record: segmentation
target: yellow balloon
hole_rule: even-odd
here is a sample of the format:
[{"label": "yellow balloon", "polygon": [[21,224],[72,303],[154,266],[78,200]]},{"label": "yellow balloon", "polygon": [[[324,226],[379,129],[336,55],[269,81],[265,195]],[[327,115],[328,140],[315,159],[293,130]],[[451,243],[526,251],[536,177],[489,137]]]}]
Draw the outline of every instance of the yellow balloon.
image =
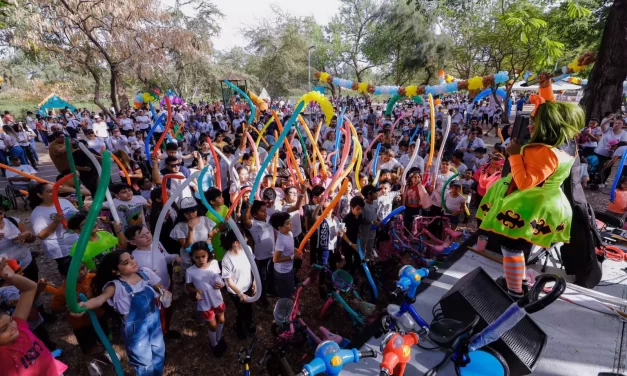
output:
[{"label": "yellow balloon", "polygon": [[144,103],[148,103],[152,102],[152,96],[148,93],[146,92],[142,94],[142,98],[144,102]]},{"label": "yellow balloon", "polygon": [[329,125],[334,115],[333,106],[329,100],[322,94],[316,91],[312,91],[307,93],[300,98],[299,102],[302,101],[304,102],[303,110],[309,103],[309,102],[313,101],[319,104],[325,116],[326,124]]},{"label": "yellow balloon", "polygon": [[478,90],[482,88],[483,86],[483,81],[482,77],[476,76],[474,77],[469,79],[468,82],[468,89],[471,90]]},{"label": "yellow balloon", "polygon": [[358,85],[358,91],[363,94],[366,94],[368,91],[368,83],[364,82],[360,82]]},{"label": "yellow balloon", "polygon": [[327,83],[327,80],[329,76],[329,73],[323,72],[321,73],[320,74],[319,81],[325,83]]},{"label": "yellow balloon", "polygon": [[414,85],[412,85],[406,87],[406,96],[411,98],[418,95],[417,90],[418,92],[418,87]]}]

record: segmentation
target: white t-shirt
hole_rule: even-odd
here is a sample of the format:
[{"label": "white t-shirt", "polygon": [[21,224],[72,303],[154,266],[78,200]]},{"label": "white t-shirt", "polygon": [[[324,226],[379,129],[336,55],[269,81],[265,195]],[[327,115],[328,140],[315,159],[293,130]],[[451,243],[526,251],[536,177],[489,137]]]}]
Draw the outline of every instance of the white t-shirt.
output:
[{"label": "white t-shirt", "polygon": [[136,116],[135,119],[137,123],[137,129],[142,130],[148,129],[150,127],[149,122],[150,124],[150,119],[146,116]]},{"label": "white t-shirt", "polygon": [[140,268],[147,268],[156,271],[157,276],[161,279],[161,283],[165,289],[169,289],[171,283],[167,268],[168,264],[172,262],[174,256],[166,252],[162,244],[159,241],[158,246],[158,250],[153,251],[157,253],[154,257],[155,263],[153,267],[153,252],[150,250],[137,249],[132,252],[132,255]]},{"label": "white t-shirt", "polygon": [[466,199],[460,194],[456,197],[452,197],[449,191],[445,195],[446,207],[448,208],[449,212],[459,211],[463,209],[463,206],[466,201]]},{"label": "white t-shirt", "polygon": [[98,153],[102,152],[103,149],[106,149],[106,144],[103,139],[99,137],[95,137],[94,139],[87,139],[86,142],[87,140],[88,147],[98,152]]},{"label": "white t-shirt", "polygon": [[[230,249],[225,255],[222,261],[222,275],[223,279],[230,279],[236,285],[239,290],[243,293],[249,290],[252,284],[251,267],[247,257],[244,251],[240,250],[237,254]],[[228,291],[233,294],[236,294],[227,284],[226,286]]]},{"label": "white t-shirt", "polygon": [[212,260],[205,269],[201,269],[194,265],[187,270],[186,275],[186,283],[191,284],[202,293],[202,299],[197,302],[197,310],[203,312],[209,311],[210,309],[219,307],[224,302],[220,290],[213,287],[215,283],[222,280],[219,264],[216,260]]},{"label": "white t-shirt", "polygon": [[92,126],[95,133],[97,137],[105,138],[109,137],[109,134],[107,125],[104,121],[100,121],[98,122],[94,122]]},{"label": "white t-shirt", "polygon": [[621,131],[618,135],[614,134],[613,130],[610,126],[603,134],[603,135],[599,141],[597,146],[594,152],[605,157],[610,157],[613,152],[608,145],[610,141],[617,140],[620,142],[627,141],[627,132]]},{"label": "white t-shirt", "polygon": [[[25,173],[33,175],[37,174],[37,171],[31,166],[27,164],[22,164],[24,165],[17,166],[13,166],[14,169],[21,171]],[[21,175],[18,176],[18,174],[10,170],[6,170],[6,177],[7,179],[15,177],[24,177]],[[31,178],[31,180],[27,182],[21,181],[11,183],[19,187],[21,186],[24,187],[29,186],[27,185],[33,181]]]},{"label": "white t-shirt", "polygon": [[[291,234],[292,232],[293,237],[296,237],[302,233],[301,218],[301,213],[302,209],[300,209],[287,213],[290,214],[292,229]],[[287,212],[288,209],[294,206],[295,205],[289,205],[289,204],[283,206],[282,211]]]},{"label": "white t-shirt", "polygon": [[133,120],[129,118],[124,118],[119,121],[122,126],[122,129],[127,131],[134,130],[133,124]]},{"label": "white t-shirt", "polygon": [[390,171],[394,171],[398,169],[400,167],[402,167],[402,164],[396,159],[391,157],[390,161],[384,163],[381,159],[377,166],[377,171],[385,169],[386,170]]},{"label": "white t-shirt", "polygon": [[275,248],[274,231],[273,227],[269,223],[253,219],[251,228],[248,229],[255,243],[254,250],[255,258],[258,260],[265,260],[272,257]]},{"label": "white t-shirt", "polygon": [[[51,259],[55,259],[68,256],[74,243],[78,240],[78,234],[65,229],[60,222],[55,231],[48,237],[42,240],[44,250],[47,257]],[[53,206],[47,207],[39,205],[33,210],[30,217],[30,221],[32,225],[34,234],[38,234],[52,223],[57,210]],[[59,202],[66,219],[78,211],[68,200],[63,199],[59,199]]]},{"label": "white t-shirt", "polygon": [[[282,257],[290,256],[294,254],[294,237],[291,232],[286,235],[279,233],[277,233],[276,243],[275,247],[275,251],[280,251]],[[284,262],[274,263],[274,270],[280,273],[287,273],[291,271],[293,267],[293,260],[289,260]]]},{"label": "white t-shirt", "polygon": [[[600,137],[604,134],[600,126],[596,126],[595,128],[591,128],[587,127],[582,130],[582,131],[586,129],[587,128],[590,130],[590,134],[596,137]],[[598,143],[597,141],[592,141],[591,139],[587,139],[589,140],[585,142],[580,146],[585,147],[597,147]]]},{"label": "white t-shirt", "polygon": [[[215,224],[212,220],[205,216],[199,216],[199,223],[193,228],[194,242],[201,241],[205,241],[208,239],[209,233],[215,226]],[[176,224],[170,233],[170,237],[177,240],[182,239],[186,239],[189,233],[189,227],[186,220]],[[191,258],[189,253],[182,247],[180,250],[180,255],[182,260],[182,264],[186,266],[191,265]]]},{"label": "white t-shirt", "polygon": [[415,167],[419,168],[421,173],[425,172],[424,171],[425,164],[424,160],[421,156],[417,155],[413,162],[412,166],[408,166],[411,157],[409,154],[405,154],[401,156],[399,160],[400,164],[405,168],[403,169],[409,169]]},{"label": "white t-shirt", "polygon": [[[445,175],[439,172],[436,176],[436,185],[434,190],[431,195],[432,204],[436,206],[441,207],[441,195],[442,189],[445,183],[450,177],[454,175],[453,171],[448,171]],[[448,186],[447,189],[448,191]]]},{"label": "white t-shirt", "polygon": [[[21,232],[18,227],[13,224],[10,220],[5,217],[3,220],[4,224],[4,228],[0,230],[0,233],[4,234],[4,236],[0,241],[0,257],[17,260],[20,264],[22,268],[26,268],[32,261],[32,257],[29,248],[23,244],[17,244],[11,240],[17,237]],[[19,218],[13,217],[19,225],[20,222]]]},{"label": "white t-shirt", "polygon": [[[117,198],[112,199],[122,222],[122,232],[131,224],[145,224],[143,206],[147,204],[147,200],[143,197],[138,195],[133,195],[130,201],[123,201]],[[102,206],[109,208],[108,202],[104,201]]]},{"label": "white t-shirt", "polygon": [[[121,281],[117,279],[107,283],[103,289],[112,283],[115,287],[114,296],[106,301],[113,307],[115,311],[124,316],[130,314],[132,295],[141,292],[146,288],[153,289],[151,287],[161,282],[159,276],[148,268],[144,267],[140,267],[139,270],[145,274],[148,278],[148,282],[142,278],[137,284],[132,285],[127,282],[131,288],[132,292],[131,293],[127,292],[126,288],[123,286]],[[155,298],[159,296],[157,292],[153,290]]]}]

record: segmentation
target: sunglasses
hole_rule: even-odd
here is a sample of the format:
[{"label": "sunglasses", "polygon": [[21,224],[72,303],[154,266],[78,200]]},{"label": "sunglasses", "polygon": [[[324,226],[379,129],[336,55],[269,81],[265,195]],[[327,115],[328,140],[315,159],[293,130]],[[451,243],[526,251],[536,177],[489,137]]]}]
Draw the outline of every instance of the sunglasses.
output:
[{"label": "sunglasses", "polygon": [[181,164],[177,164],[179,163],[175,164],[171,164],[168,166],[173,168],[176,167],[180,167]]}]

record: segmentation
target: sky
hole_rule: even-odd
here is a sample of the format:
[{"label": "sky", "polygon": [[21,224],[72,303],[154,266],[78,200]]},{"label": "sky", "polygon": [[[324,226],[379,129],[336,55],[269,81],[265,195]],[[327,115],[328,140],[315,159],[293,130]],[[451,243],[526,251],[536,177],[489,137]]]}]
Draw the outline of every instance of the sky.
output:
[{"label": "sky", "polygon": [[258,20],[266,18],[272,18],[271,5],[277,5],[283,10],[294,16],[308,16],[313,15],[319,24],[327,24],[336,13],[339,7],[339,0],[212,0],[225,16],[219,21],[221,28],[221,32],[220,36],[212,40],[215,49],[222,50],[228,50],[236,46],[245,47],[247,43],[245,37],[239,30],[247,25],[253,25]]}]

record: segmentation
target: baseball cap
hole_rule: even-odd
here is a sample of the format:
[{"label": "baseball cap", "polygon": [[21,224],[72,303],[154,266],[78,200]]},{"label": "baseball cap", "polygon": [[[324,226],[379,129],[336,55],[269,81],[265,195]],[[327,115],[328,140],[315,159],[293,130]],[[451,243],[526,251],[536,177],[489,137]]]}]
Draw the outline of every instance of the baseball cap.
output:
[{"label": "baseball cap", "polygon": [[181,199],[179,206],[180,210],[194,209],[197,207],[197,203],[195,199],[191,197],[189,197]]},{"label": "baseball cap", "polygon": [[374,186],[375,185],[369,184],[362,187],[361,192],[364,197],[366,197],[381,190],[382,189]]},{"label": "baseball cap", "polygon": [[451,181],[450,186],[453,187],[451,186],[456,186],[461,187],[461,183],[457,180],[452,180],[454,181]]}]

